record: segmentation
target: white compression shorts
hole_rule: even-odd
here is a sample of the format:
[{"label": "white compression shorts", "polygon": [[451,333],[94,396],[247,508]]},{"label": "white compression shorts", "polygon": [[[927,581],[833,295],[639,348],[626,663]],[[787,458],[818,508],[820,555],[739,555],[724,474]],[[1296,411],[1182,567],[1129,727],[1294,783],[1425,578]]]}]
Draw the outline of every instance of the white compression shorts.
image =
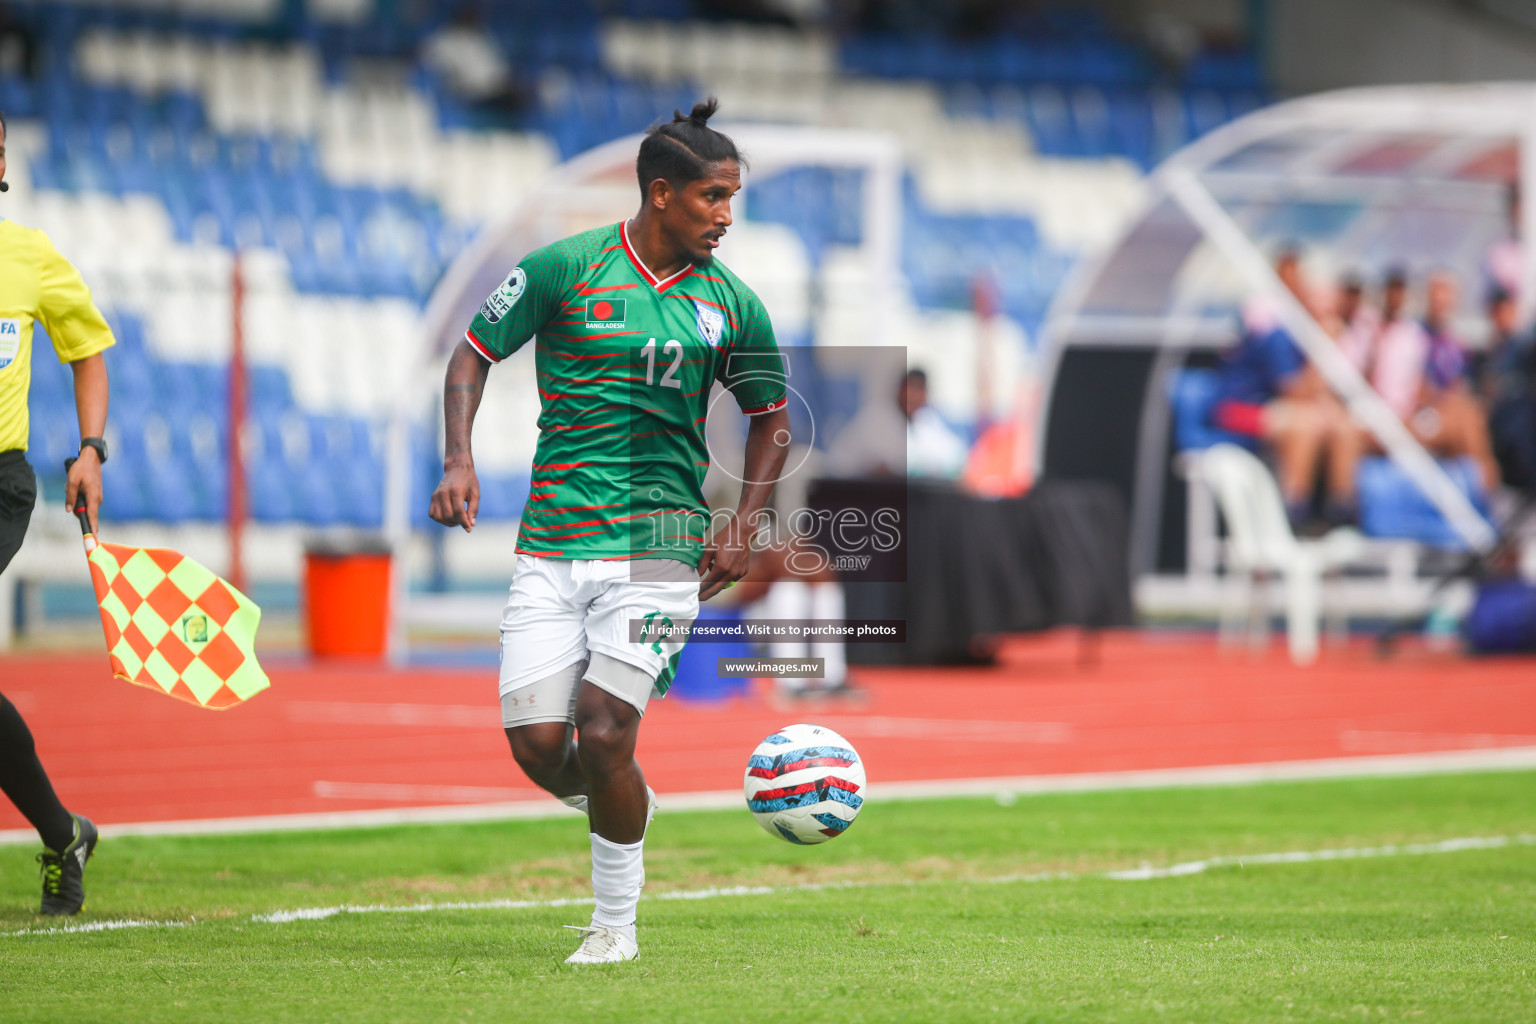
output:
[{"label": "white compression shorts", "polygon": [[[664,695],[685,640],[667,635],[664,627],[686,629],[698,614],[698,579],[692,565],[666,558],[623,561],[569,560],[520,555],[501,625],[501,662],[499,689],[505,727],[553,721],[574,722],[576,692],[583,678],[635,707],[643,714],[651,694]],[[647,624],[656,631],[632,640],[632,622]]]}]

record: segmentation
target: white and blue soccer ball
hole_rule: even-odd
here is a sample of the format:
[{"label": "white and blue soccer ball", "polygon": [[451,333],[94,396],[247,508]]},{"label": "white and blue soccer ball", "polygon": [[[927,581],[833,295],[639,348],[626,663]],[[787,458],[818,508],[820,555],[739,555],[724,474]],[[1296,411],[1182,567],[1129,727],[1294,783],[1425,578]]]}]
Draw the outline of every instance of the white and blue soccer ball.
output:
[{"label": "white and blue soccer ball", "polygon": [[866,775],[862,760],[849,742],[833,730],[808,724],[787,726],[764,739],[751,754],[744,778],[744,792],[749,809],[764,830],[793,844],[808,845],[823,843],[842,834],[856,818],[863,804]]}]

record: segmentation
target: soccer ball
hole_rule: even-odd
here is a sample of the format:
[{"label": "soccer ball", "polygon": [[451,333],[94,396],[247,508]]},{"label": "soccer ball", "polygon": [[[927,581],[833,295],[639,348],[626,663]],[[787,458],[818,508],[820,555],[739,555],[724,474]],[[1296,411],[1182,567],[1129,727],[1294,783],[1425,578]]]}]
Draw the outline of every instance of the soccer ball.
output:
[{"label": "soccer ball", "polygon": [[783,727],[760,743],[750,757],[743,784],[747,805],[760,825],[769,833],[796,844],[807,845],[823,843],[842,834],[854,820],[862,807],[866,776],[860,756],[844,738],[830,729],[806,723]]}]

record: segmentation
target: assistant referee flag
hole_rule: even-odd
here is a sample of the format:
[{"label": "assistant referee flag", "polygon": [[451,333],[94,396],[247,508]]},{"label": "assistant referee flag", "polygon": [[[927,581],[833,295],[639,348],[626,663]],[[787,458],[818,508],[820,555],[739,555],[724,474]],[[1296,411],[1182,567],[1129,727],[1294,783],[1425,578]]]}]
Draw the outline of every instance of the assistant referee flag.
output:
[{"label": "assistant referee flag", "polygon": [[115,676],[213,710],[237,705],[271,685],[252,649],[261,611],[254,602],[206,568],[175,551],[98,543],[87,537],[90,571],[99,606],[112,670]]}]

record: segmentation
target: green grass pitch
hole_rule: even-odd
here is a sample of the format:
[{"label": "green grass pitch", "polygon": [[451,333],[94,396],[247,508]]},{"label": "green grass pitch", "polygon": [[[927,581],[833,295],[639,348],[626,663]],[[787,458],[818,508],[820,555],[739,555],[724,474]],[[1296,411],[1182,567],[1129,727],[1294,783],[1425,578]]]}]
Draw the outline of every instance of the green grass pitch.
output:
[{"label": "green grass pitch", "polygon": [[[87,871],[88,908],[73,925],[132,919],[160,926],[58,934],[33,914],[39,893],[30,848],[0,848],[0,1020],[21,1021],[526,1021],[530,1022],[1193,1021],[1532,1021],[1536,1010],[1536,773],[1503,773],[941,801],[871,802],[844,838],[810,849],[771,839],[742,811],[660,814],[647,843],[648,884],[640,915],[641,959],[609,968],[564,966],[587,907],[549,902],[587,896],[587,842],[580,818],[247,836],[108,839]],[[1220,864],[1202,872],[1141,880],[1107,878],[1104,872],[1206,859],[1366,847],[1385,855],[1345,859]],[[259,916],[303,908],[423,905],[429,910],[349,912],[273,924]],[[1429,853],[1400,848],[1461,837],[1508,837],[1504,846]],[[773,891],[662,898],[740,885]]]}]

